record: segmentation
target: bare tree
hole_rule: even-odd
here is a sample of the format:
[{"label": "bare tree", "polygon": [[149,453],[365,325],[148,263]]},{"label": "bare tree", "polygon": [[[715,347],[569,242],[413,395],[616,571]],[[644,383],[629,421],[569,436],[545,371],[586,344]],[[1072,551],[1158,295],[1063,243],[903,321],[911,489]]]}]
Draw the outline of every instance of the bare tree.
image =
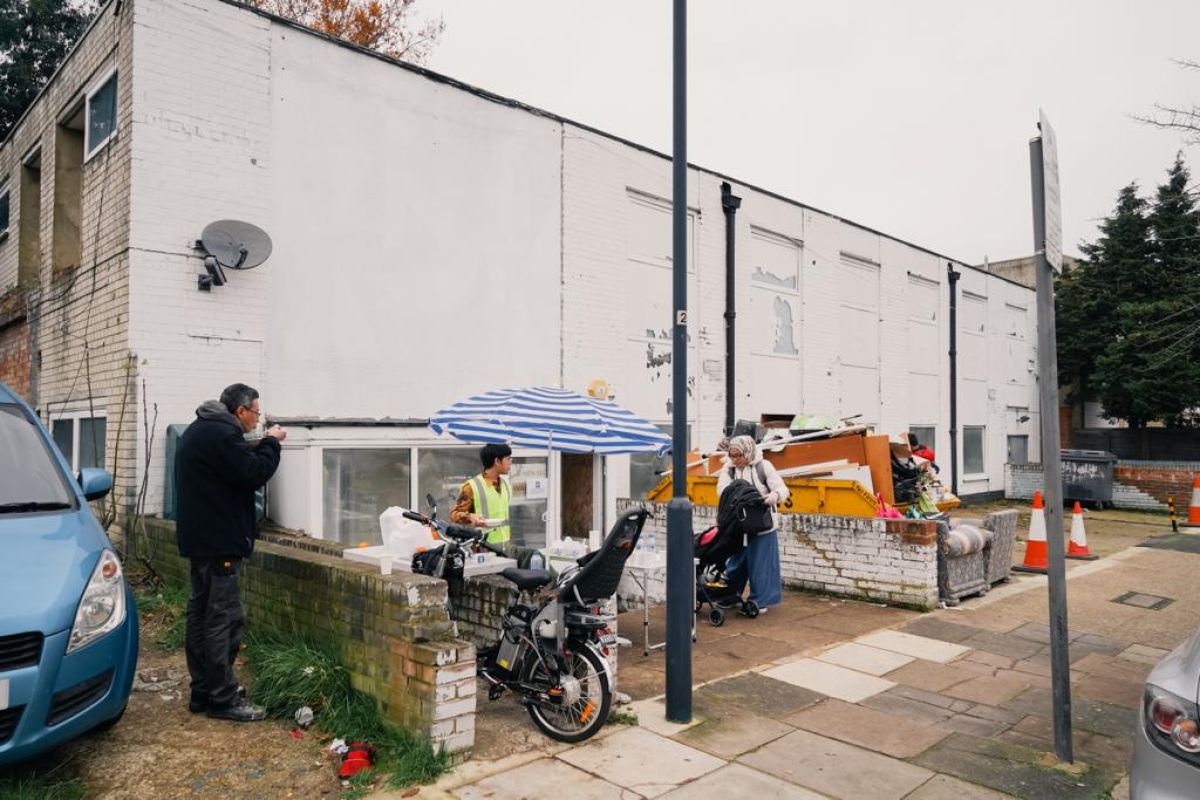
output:
[{"label": "bare tree", "polygon": [[[1189,144],[1200,144],[1200,105],[1193,104],[1189,107],[1178,107],[1155,103],[1155,113],[1148,115],[1131,115],[1134,119],[1140,122],[1161,128],[1181,131],[1185,133]],[[1200,62],[1182,59],[1171,59],[1175,64],[1184,69],[1200,72]]]}]

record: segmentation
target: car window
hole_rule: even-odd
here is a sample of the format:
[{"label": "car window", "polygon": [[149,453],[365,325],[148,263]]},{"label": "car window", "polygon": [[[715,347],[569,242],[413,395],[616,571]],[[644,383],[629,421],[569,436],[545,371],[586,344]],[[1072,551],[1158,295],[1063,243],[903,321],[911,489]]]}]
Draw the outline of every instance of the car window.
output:
[{"label": "car window", "polygon": [[0,402],[0,506],[19,503],[56,504],[74,508],[75,498],[65,476],[53,456],[35,421],[28,416],[19,405]]}]

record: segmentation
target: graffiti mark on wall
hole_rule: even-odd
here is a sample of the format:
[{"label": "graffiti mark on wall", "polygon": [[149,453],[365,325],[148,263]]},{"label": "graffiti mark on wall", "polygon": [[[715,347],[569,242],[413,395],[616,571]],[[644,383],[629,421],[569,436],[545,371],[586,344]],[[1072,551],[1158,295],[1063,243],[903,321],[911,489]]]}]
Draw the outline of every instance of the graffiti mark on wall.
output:
[{"label": "graffiti mark on wall", "polygon": [[768,270],[765,270],[761,267],[756,267],[751,279],[756,283],[765,286],[771,286],[788,289],[795,291],[798,289],[798,280],[796,275],[791,275],[787,277],[782,277]]}]

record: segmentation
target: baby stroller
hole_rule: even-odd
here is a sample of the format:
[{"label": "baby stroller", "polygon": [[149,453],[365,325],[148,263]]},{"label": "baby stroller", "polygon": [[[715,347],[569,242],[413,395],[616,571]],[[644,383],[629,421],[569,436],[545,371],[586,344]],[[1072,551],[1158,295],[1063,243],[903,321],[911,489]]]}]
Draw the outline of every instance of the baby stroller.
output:
[{"label": "baby stroller", "polygon": [[744,544],[743,535],[734,528],[728,528],[723,536],[718,526],[714,526],[694,537],[694,555],[697,560],[695,584],[696,590],[696,615],[700,613],[705,605],[709,605],[708,622],[716,628],[724,624],[725,612],[722,607],[735,609],[748,618],[758,617],[759,609],[754,601],[744,601],[723,578],[727,560],[732,556],[742,551]]}]

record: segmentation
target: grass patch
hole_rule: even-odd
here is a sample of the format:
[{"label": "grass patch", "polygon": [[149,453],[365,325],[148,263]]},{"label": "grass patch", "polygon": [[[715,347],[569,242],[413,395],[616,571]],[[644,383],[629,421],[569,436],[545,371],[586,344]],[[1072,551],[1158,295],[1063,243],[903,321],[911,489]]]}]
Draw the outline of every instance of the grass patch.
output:
[{"label": "grass patch", "polygon": [[610,713],[605,725],[616,725],[639,726],[639,719],[636,713],[622,709],[613,709]]},{"label": "grass patch", "polygon": [[299,707],[307,705],[314,710],[314,726],[327,735],[351,741],[363,741],[376,746],[378,758],[371,776],[352,782],[346,794],[352,797],[361,796],[379,775],[388,774],[387,784],[390,789],[432,782],[449,768],[449,757],[443,753],[435,753],[430,743],[419,739],[384,719],[374,699],[352,688],[349,671],[338,661],[334,648],[313,640],[272,632],[251,635],[246,653],[254,674],[253,699],[275,717],[291,719]]},{"label": "grass patch", "polygon": [[186,609],[189,593],[185,588],[167,585],[154,592],[141,592],[135,595],[140,619],[146,638],[162,650],[171,651],[184,647],[186,632]]},{"label": "grass patch", "polygon": [[51,774],[42,774],[31,772],[20,774],[0,770],[0,800],[83,800],[87,795],[87,787],[78,777],[58,777]]}]

